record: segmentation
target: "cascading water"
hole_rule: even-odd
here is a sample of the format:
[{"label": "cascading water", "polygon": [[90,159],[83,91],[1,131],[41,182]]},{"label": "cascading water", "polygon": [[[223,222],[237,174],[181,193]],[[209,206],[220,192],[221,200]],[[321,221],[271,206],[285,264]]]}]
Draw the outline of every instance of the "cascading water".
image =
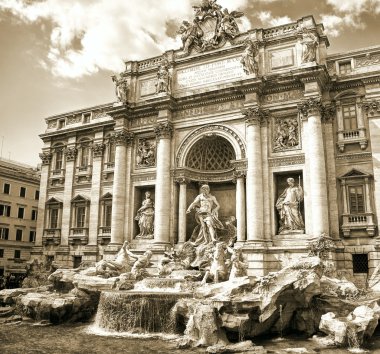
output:
[{"label": "cascading water", "polygon": [[171,293],[143,292],[129,291],[125,292],[121,291],[105,291],[101,293],[95,324],[99,328],[110,331],[125,332],[156,333],[175,333],[178,329],[177,320],[175,315],[172,310],[178,299],[192,296],[192,293]]}]

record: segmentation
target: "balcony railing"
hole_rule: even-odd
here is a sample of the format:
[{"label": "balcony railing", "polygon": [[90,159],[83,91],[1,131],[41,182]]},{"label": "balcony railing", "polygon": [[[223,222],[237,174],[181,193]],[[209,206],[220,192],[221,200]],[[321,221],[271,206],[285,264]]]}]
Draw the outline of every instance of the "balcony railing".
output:
[{"label": "balcony railing", "polygon": [[349,237],[354,232],[358,233],[359,231],[365,234],[365,236],[374,236],[376,226],[374,222],[374,217],[373,213],[365,213],[361,214],[344,214],[343,219],[342,230],[345,237]]},{"label": "balcony railing", "polygon": [[78,243],[84,245],[88,243],[88,228],[86,227],[75,227],[70,229],[69,242],[71,244],[76,244]]},{"label": "balcony railing", "polygon": [[60,244],[61,236],[61,229],[56,228],[53,228],[49,229],[44,229],[43,238],[42,236],[42,241],[44,245],[51,244],[58,245]]},{"label": "balcony railing", "polygon": [[348,139],[358,139],[360,137],[360,133],[359,130],[352,130],[348,131],[344,131],[343,133],[343,137],[345,140]]},{"label": "balcony railing", "polygon": [[102,226],[100,227],[99,228],[98,239],[98,243],[104,245],[109,243],[111,239],[111,227],[109,226]]}]

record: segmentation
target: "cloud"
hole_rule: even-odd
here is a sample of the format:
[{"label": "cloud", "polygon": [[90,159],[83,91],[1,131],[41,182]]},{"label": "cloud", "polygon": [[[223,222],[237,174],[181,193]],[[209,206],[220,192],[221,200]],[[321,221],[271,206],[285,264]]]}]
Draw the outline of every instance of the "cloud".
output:
[{"label": "cloud", "polygon": [[264,26],[269,26],[274,27],[293,22],[289,16],[285,16],[277,17],[273,16],[271,12],[269,11],[260,11],[257,15],[257,16]]},{"label": "cloud", "polygon": [[[167,31],[170,26],[177,28],[183,19],[191,19],[193,15],[192,5],[199,2],[192,0],[170,1],[144,0],[44,0],[35,1],[23,0],[0,0],[0,10],[10,11],[16,17],[27,23],[51,24],[50,43],[50,48],[46,58],[38,61],[40,66],[50,68],[54,75],[69,78],[76,78],[85,75],[90,75],[102,69],[114,71],[122,71],[124,67],[123,59],[138,60],[157,55],[169,49],[178,49],[181,45],[180,39],[174,35],[175,30]],[[232,10],[242,9],[247,6],[248,0],[218,0],[221,5]],[[243,30],[247,30],[250,22],[246,19],[239,19]],[[168,33],[174,33],[171,37]]]}]

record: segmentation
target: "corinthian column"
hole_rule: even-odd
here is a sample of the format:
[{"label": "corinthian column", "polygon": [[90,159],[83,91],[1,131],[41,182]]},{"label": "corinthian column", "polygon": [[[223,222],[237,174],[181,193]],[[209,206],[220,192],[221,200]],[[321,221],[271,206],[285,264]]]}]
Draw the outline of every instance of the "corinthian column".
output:
[{"label": "corinthian column", "polygon": [[267,122],[268,113],[257,107],[252,107],[242,111],[246,118],[246,129],[247,151],[248,160],[246,184],[247,220],[247,241],[257,241],[255,242],[263,241],[263,190],[262,167],[261,134],[261,125]]},{"label": "corinthian column", "polygon": [[126,181],[127,147],[130,146],[133,140],[133,134],[122,129],[115,132],[113,136],[116,145],[115,152],[115,159],[114,176],[112,198],[111,234],[111,245],[122,245],[124,238],[124,226],[125,206],[126,202],[125,199]]},{"label": "corinthian column", "polygon": [[171,137],[173,129],[170,122],[163,122],[157,124],[154,129],[157,137],[157,160],[156,177],[155,200],[154,240],[155,244],[164,244],[169,243],[170,229],[170,195],[171,191],[170,168],[170,157]]},{"label": "corinthian column", "polygon": [[245,187],[244,183],[245,177],[245,171],[234,171],[234,179],[236,182],[236,212],[237,234],[237,242],[244,242],[246,239],[246,229],[245,206]]},{"label": "corinthian column", "polygon": [[175,182],[179,183],[180,188],[179,193],[179,202],[178,206],[179,210],[178,221],[178,244],[182,244],[186,242],[186,216],[187,204],[186,197],[187,187],[187,183],[189,182],[186,178],[182,177],[178,177]]},{"label": "corinthian column", "polygon": [[308,119],[307,128],[307,138],[308,138],[305,157],[308,161],[309,171],[310,190],[309,192],[311,203],[310,207],[312,211],[312,229],[313,235],[317,236],[324,232],[329,233],[328,193],[326,183],[327,179],[326,174],[326,165],[322,131],[321,113],[324,109],[319,98],[310,98],[300,103],[298,107],[303,116]]}]

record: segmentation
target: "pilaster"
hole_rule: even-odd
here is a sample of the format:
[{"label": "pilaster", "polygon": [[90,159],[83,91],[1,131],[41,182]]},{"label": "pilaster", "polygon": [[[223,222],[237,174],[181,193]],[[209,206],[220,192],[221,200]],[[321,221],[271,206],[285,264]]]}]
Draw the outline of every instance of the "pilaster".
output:
[{"label": "pilaster", "polygon": [[174,180],[179,184],[179,192],[178,215],[178,244],[182,244],[186,242],[186,218],[187,202],[186,197],[187,189],[187,185],[189,182],[189,180],[183,177],[179,177]]}]

